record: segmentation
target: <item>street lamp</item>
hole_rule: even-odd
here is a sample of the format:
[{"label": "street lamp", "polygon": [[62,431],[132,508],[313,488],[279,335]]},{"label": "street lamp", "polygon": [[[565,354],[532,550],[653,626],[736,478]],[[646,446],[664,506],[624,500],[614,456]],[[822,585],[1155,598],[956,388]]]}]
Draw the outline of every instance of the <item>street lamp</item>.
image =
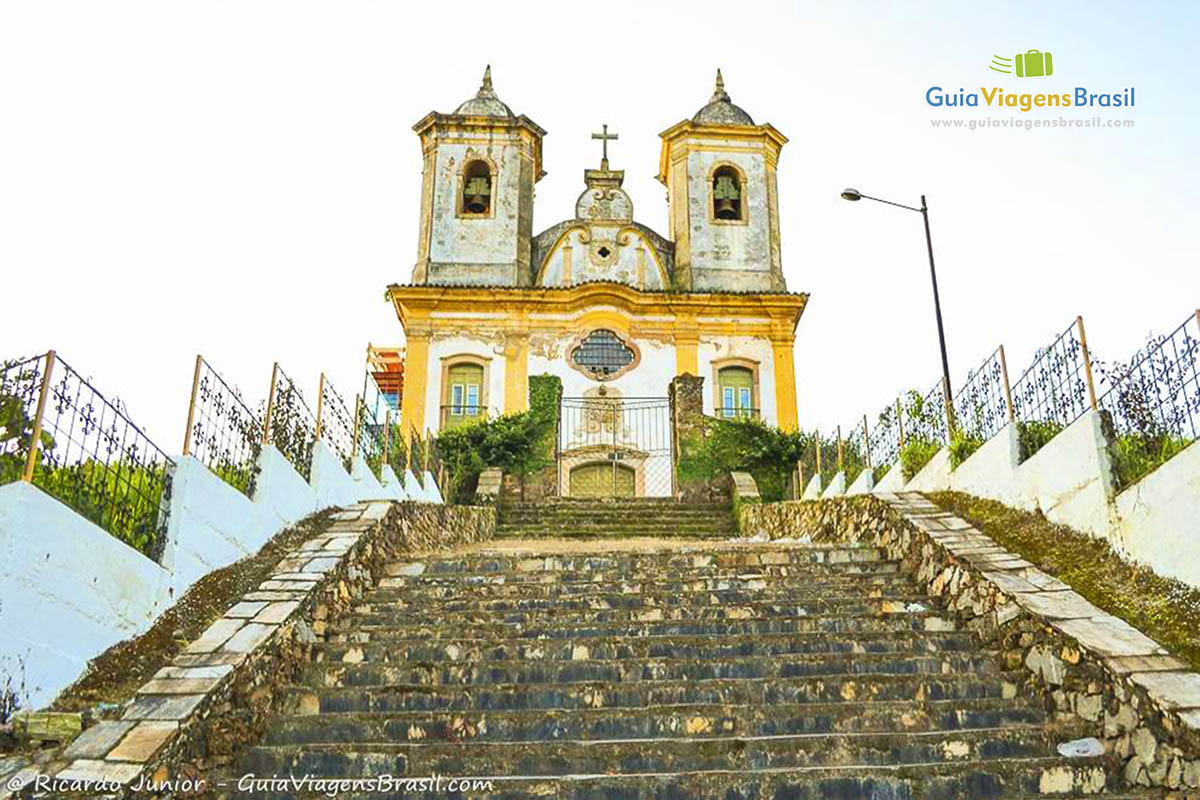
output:
[{"label": "street lamp", "polygon": [[918,208],[866,195],[853,188],[845,188],[840,195],[844,200],[855,202],[864,199],[875,201],[920,213],[923,218],[929,262],[943,372],[943,390],[948,426],[948,433],[953,433],[955,426],[948,361],[932,245],[927,205],[925,196],[921,195],[921,206]]}]

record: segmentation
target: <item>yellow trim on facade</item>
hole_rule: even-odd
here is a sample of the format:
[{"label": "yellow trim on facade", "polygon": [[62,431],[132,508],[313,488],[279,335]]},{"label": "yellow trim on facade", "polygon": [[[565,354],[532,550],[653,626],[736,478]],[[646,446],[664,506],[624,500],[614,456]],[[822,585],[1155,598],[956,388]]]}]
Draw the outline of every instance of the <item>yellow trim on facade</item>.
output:
[{"label": "yellow trim on facade", "polygon": [[776,394],[776,414],[778,426],[785,430],[796,430],[798,426],[798,418],[794,360],[794,339],[790,341],[772,341],[774,375]]},{"label": "yellow trim on facade", "polygon": [[420,335],[413,332],[406,332],[406,353],[404,369],[404,384],[401,403],[401,422],[403,433],[407,436],[412,429],[423,436],[425,425],[425,406],[426,384],[430,338],[428,334]]},{"label": "yellow trim on facade", "polygon": [[505,398],[504,413],[510,413],[524,411],[528,409],[528,366],[529,340],[527,335],[516,334],[507,337],[505,343],[506,368],[505,373]]}]

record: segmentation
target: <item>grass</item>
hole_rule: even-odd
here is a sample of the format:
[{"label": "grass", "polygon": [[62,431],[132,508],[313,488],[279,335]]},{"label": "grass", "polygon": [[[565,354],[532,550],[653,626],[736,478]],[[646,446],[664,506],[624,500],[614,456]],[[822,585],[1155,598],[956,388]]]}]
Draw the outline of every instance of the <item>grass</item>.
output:
[{"label": "grass", "polygon": [[995,502],[952,492],[929,493],[930,499],[943,508],[965,519],[1001,545],[1066,583],[1097,607],[1124,620],[1157,641],[1176,656],[1190,663],[1193,669],[1200,670],[1200,591],[1176,580],[1159,576],[1148,568],[1123,561],[1106,540],[1096,539],[1065,526],[1052,523],[1040,514],[1016,510]]},{"label": "grass", "polygon": [[900,457],[904,480],[908,482],[942,449],[942,443],[915,439],[910,439],[901,451]]}]

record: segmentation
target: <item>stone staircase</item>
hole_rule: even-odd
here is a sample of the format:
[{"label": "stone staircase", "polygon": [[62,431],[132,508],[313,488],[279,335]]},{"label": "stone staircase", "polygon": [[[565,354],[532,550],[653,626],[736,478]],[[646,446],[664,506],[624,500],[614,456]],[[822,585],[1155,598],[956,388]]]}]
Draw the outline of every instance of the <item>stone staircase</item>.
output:
[{"label": "stone staircase", "polygon": [[505,539],[576,538],[606,538],[628,536],[663,538],[728,538],[736,536],[736,525],[729,504],[681,504],[668,499],[644,498],[615,499],[603,501],[563,498],[535,502],[503,504],[499,509],[497,537]]},{"label": "stone staircase", "polygon": [[[583,503],[563,502],[541,507],[554,522],[542,521],[533,505],[505,508],[505,537],[528,536],[412,563],[397,563],[354,613],[331,628],[299,682],[287,688],[261,742],[245,754],[240,770],[260,775],[478,777],[495,779],[491,791],[429,792],[430,797],[660,798],[933,800],[1062,796],[1153,797],[1157,794],[1120,794],[1113,760],[1061,758],[1056,745],[1095,732],[1050,719],[1040,699],[1022,694],[1023,671],[1013,671],[931,603],[902,571],[874,548],[716,541],[728,528],[716,509],[678,509],[655,503],[595,505],[589,522]],[[662,533],[658,542],[614,537],[686,524],[693,535]],[[574,539],[541,539],[569,519]],[[307,796],[274,791],[263,797]],[[338,797],[381,796],[347,791]]]}]

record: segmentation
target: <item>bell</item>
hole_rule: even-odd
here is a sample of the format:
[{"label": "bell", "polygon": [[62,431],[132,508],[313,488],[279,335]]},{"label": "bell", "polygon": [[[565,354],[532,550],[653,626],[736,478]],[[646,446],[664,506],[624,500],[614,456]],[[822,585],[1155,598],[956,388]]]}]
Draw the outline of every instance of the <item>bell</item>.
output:
[{"label": "bell", "polygon": [[490,193],[489,180],[485,177],[477,176],[469,179],[464,192],[465,199],[464,206],[465,210],[471,213],[485,213],[488,209],[488,197]]},{"label": "bell", "polygon": [[725,198],[716,200],[716,218],[724,220],[730,220],[737,219],[739,215],[732,199]]}]

